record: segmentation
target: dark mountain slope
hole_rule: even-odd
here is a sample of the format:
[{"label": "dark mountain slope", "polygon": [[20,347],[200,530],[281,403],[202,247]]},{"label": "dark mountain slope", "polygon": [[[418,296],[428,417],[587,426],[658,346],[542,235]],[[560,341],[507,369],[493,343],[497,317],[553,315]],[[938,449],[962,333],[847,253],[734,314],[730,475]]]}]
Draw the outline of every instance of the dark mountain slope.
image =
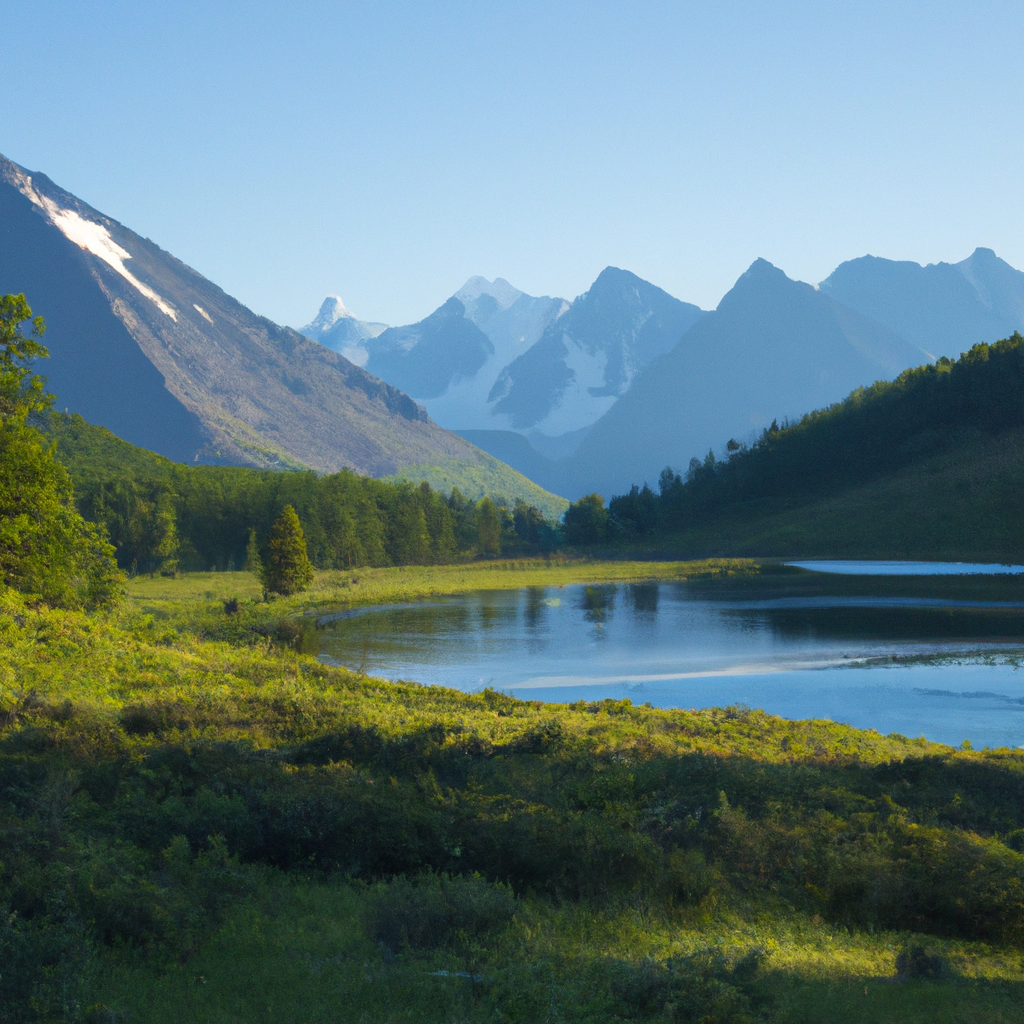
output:
[{"label": "dark mountain slope", "polygon": [[[438,426],[405,394],[302,335],[257,316],[177,259],[63,191],[42,175],[33,175],[0,157],[0,292],[23,292],[49,325],[45,340],[53,355],[44,368],[60,406],[79,412],[128,440],[181,461],[218,462],[273,468],[306,466],[327,472],[347,467],[376,477],[438,464],[493,472],[495,460]],[[512,473],[506,493],[516,494],[518,477]]]},{"label": "dark mountain slope", "polygon": [[159,448],[170,458],[190,461],[209,444],[210,437],[198,415],[186,408],[165,386],[164,379],[114,312],[88,264],[89,256],[55,228],[41,223],[35,206],[19,190],[0,184],[0,293],[25,293],[37,314],[44,314],[48,329],[44,340],[52,356],[44,368],[62,406],[67,406],[91,420],[104,422],[112,431],[146,448]]},{"label": "dark mountain slope", "polygon": [[632,482],[655,481],[665,465],[680,467],[732,436],[742,440],[774,419],[839,400],[853,388],[896,373],[921,361],[920,350],[808,285],[791,280],[765,260],[757,260],[725,297],[716,311],[701,318],[674,348],[640,372],[627,393],[595,424],[573,457],[559,464],[557,483],[570,498],[592,489],[607,495],[624,491]]},{"label": "dark mountain slope", "polygon": [[924,266],[908,261],[895,261],[868,256],[842,263],[819,287],[827,294],[866,315],[935,356],[955,357],[979,342],[990,342],[1024,328],[1024,274],[998,258],[991,249],[978,248],[969,258],[957,264],[941,263]]}]

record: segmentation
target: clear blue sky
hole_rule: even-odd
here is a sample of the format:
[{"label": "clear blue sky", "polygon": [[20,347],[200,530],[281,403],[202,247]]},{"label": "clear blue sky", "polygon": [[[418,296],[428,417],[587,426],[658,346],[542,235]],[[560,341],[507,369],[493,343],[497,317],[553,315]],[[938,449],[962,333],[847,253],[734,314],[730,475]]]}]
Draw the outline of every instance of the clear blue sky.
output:
[{"label": "clear blue sky", "polygon": [[5,0],[0,23],[0,151],[151,238],[263,315],[297,327],[311,318],[325,294],[336,291],[360,317],[404,324],[428,314],[472,274],[503,276],[529,293],[577,296],[609,264],[627,268],[682,298],[711,309],[749,263],[761,255],[797,278],[818,282],[841,261],[867,253],[922,262],[962,259],[980,244],[1024,268],[1024,5],[1019,2],[682,2],[350,3],[160,0],[137,2]]}]

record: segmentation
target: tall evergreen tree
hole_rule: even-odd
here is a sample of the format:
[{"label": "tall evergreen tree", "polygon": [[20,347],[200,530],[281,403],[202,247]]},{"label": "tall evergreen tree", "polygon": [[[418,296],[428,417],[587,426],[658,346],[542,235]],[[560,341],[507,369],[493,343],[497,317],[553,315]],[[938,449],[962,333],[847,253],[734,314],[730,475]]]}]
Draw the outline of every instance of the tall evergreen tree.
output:
[{"label": "tall evergreen tree", "polygon": [[[95,606],[109,603],[118,595],[123,577],[117,569],[113,548],[100,528],[85,522],[74,506],[71,481],[41,433],[28,423],[28,416],[49,410],[54,398],[45,391],[45,379],[32,372],[33,361],[49,355],[40,341],[44,328],[42,317],[33,317],[24,295],[0,296],[0,582],[53,605],[69,607]],[[26,337],[21,327],[30,322],[32,332]]]},{"label": "tall evergreen tree", "polygon": [[286,596],[307,589],[313,579],[314,571],[307,554],[305,538],[298,516],[292,505],[287,504],[272,528],[267,554],[263,567],[262,581],[265,591]]}]

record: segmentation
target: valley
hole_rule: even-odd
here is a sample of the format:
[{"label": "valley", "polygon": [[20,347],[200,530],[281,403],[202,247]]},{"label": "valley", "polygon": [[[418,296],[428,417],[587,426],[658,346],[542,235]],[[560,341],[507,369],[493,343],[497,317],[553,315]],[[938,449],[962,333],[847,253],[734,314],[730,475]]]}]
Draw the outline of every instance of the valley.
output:
[{"label": "valley", "polygon": [[[300,333],[256,316],[168,255],[37,175],[3,163],[0,281],[33,287],[52,308],[38,324],[21,296],[5,296],[0,383],[0,937],[0,1021],[299,1021],[345,1019],[787,1022],[1021,1020],[1024,865],[1020,733],[1021,578],[999,570],[1024,556],[1017,511],[1024,486],[1024,338],[1012,331],[947,358],[961,338],[1014,322],[1020,274],[986,251],[938,269],[853,260],[815,289],[758,259],[711,312],[680,301],[624,270],[608,267],[577,300],[527,296],[501,279],[473,278],[429,316],[406,328],[356,320],[335,295]],[[978,560],[991,570],[979,576],[837,577],[784,564],[813,557]],[[937,319],[914,313],[938,289],[946,298]]]}]

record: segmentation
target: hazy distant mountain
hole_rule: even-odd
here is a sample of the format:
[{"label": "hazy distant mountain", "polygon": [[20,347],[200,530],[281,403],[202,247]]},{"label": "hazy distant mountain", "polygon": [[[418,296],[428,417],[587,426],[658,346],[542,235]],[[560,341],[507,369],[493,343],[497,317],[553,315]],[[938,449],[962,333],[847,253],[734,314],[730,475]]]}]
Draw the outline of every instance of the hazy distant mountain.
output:
[{"label": "hazy distant mountain", "polygon": [[698,307],[684,303],[628,272],[608,267],[588,291],[571,304],[560,298],[527,296],[501,278],[491,281],[474,276],[436,312],[416,324],[389,329],[361,343],[367,351],[366,368],[421,401],[435,420],[484,444],[521,446],[488,432],[517,432],[531,438],[538,450],[571,450],[585,431],[624,393],[638,370],[669,349],[703,313]]},{"label": "hazy distant mountain", "polygon": [[935,356],[955,357],[978,342],[991,342],[1024,328],[1024,274],[997,257],[991,249],[979,248],[960,264],[941,263],[924,266],[908,261],[895,261],[868,256],[842,263],[820,286],[823,292],[880,323]]},{"label": "hazy distant mountain", "polygon": [[629,272],[611,267],[605,269],[586,293],[575,300],[571,307],[547,328],[536,343],[502,370],[488,396],[495,417],[517,430],[533,429],[551,437],[586,427],[597,420],[626,391],[637,372],[658,356],[670,350],[703,313],[698,307],[678,300]]},{"label": "hazy distant mountain", "polygon": [[424,403],[433,418],[454,430],[506,427],[508,421],[494,416],[490,393],[502,369],[533,345],[541,336],[546,328],[564,314],[570,303],[560,298],[530,296],[516,289],[502,278],[489,281],[481,277],[472,277],[454,296],[464,307],[465,315],[488,339],[494,348],[474,373],[453,375],[446,390],[440,395],[425,397]]},{"label": "hazy distant mountain", "polygon": [[[545,329],[570,306],[564,299],[527,296],[501,278],[491,281],[474,276],[436,311],[417,323],[369,333],[372,326],[337,313],[331,297],[326,300],[317,318],[304,332],[326,339],[341,327],[349,338],[360,332],[358,339],[350,343],[349,353],[366,369],[403,390],[425,405],[432,417],[446,426],[461,428],[492,428],[506,423],[493,417],[487,398],[500,371],[541,337]],[[331,324],[326,331],[318,325],[322,322]]]},{"label": "hazy distant mountain", "polygon": [[487,482],[509,495],[532,493],[530,483],[437,424],[410,397],[321,345],[254,314],[171,255],[62,190],[41,174],[32,174],[0,156],[0,293],[24,291],[34,311],[47,319],[45,342],[52,356],[41,366],[62,409],[66,407],[130,442],[182,462],[218,462],[275,468],[306,466],[327,472],[347,467],[376,476],[392,474]]},{"label": "hazy distant mountain", "polygon": [[558,487],[569,499],[594,490],[607,496],[626,491],[632,483],[656,482],[660,470],[668,464],[684,470],[692,456],[702,456],[712,447],[721,454],[721,446],[731,435],[742,441],[772,421],[841,400],[851,390],[925,361],[921,350],[811,286],[791,280],[768,262],[759,259],[743,274],[715,311],[700,318],[669,353],[663,354],[638,373],[627,393],[592,427],[573,456],[558,463],[541,485]]},{"label": "hazy distant mountain", "polygon": [[331,295],[324,299],[316,318],[299,331],[304,335],[341,354],[358,366],[365,366],[368,356],[364,341],[379,336],[389,325],[358,320],[347,309],[339,296]]},{"label": "hazy distant mountain", "polygon": [[459,299],[452,297],[428,317],[414,325],[389,328],[367,345],[369,354],[366,364],[368,370],[401,388],[422,401],[440,397],[454,380],[475,375],[494,351],[492,341],[465,314],[465,308]]}]

